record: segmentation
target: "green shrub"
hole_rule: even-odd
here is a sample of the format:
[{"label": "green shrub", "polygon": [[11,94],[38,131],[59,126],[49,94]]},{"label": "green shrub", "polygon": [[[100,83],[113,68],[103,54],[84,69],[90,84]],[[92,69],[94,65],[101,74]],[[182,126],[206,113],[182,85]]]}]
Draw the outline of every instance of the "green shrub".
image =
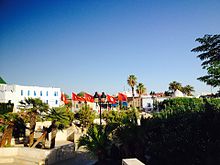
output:
[{"label": "green shrub", "polygon": [[[0,103],[0,114],[5,114],[9,112],[13,112],[13,110],[14,104],[4,103]],[[10,106],[9,107],[9,105],[10,105]]]},{"label": "green shrub", "polygon": [[141,160],[148,165],[186,165],[191,164],[195,165],[206,164],[220,164],[220,136],[219,132],[220,128],[220,110],[219,112],[220,103],[220,99],[209,99],[187,98],[176,98],[174,99],[166,100],[161,105],[165,107],[158,113],[154,114],[153,118],[147,119],[143,119],[140,127],[138,126],[131,127],[127,126],[118,129],[114,137],[115,142],[120,142],[120,157],[124,158],[127,157],[135,157]]},{"label": "green shrub", "polygon": [[137,110],[135,109],[128,109],[130,110],[126,110],[114,111],[116,110],[103,111],[102,116],[102,117],[106,122],[107,124],[111,124],[126,125],[130,125],[134,124],[135,125],[137,124],[137,120],[139,116],[139,114]]}]

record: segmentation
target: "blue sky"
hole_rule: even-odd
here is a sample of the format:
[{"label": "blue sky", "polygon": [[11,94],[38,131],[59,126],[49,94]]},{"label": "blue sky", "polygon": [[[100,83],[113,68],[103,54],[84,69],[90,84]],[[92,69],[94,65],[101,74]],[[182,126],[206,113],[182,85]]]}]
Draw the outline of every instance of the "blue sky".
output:
[{"label": "blue sky", "polygon": [[144,83],[148,92],[153,91],[159,92],[167,90],[170,82],[175,80],[185,85],[189,84],[195,87],[196,93],[205,92],[210,92],[210,87],[196,79],[206,73],[200,66],[201,62],[190,50],[199,45],[195,41],[196,38],[204,36],[206,34],[219,34],[220,20],[220,0],[186,0],[182,1],[144,0],[92,0],[54,1],[46,0],[42,1],[22,0],[4,0],[0,2],[0,76],[11,84],[49,86],[59,87],[66,93],[85,91],[92,93],[96,91],[104,91],[111,94],[128,89],[127,80],[128,75],[135,74],[140,82]]}]

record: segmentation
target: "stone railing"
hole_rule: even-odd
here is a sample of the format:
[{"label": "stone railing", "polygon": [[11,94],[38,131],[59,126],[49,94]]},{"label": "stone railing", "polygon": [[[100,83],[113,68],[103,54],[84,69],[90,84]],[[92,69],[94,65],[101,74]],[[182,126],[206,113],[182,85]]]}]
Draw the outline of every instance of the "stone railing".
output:
[{"label": "stone railing", "polygon": [[135,158],[130,158],[128,159],[123,159],[122,161],[122,165],[146,165],[137,159]]}]

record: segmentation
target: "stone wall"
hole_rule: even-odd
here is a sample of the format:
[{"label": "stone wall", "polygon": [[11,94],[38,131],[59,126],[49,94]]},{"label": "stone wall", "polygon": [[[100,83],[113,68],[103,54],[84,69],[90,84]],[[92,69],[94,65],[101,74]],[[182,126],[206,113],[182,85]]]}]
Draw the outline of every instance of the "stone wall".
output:
[{"label": "stone wall", "polygon": [[43,165],[43,164],[47,165],[52,164],[56,162],[71,158],[75,157],[74,156],[74,144],[71,142],[66,142],[65,144],[57,146],[56,148],[49,150],[40,149],[24,147],[16,147],[0,148],[0,164],[31,164],[29,165],[35,164],[39,164]]},{"label": "stone wall", "polygon": [[45,164],[53,164],[53,163],[68,159],[73,158],[74,156],[74,143],[70,142],[68,144],[62,145],[55,148],[51,150],[51,151],[48,156],[47,156],[45,160]]}]

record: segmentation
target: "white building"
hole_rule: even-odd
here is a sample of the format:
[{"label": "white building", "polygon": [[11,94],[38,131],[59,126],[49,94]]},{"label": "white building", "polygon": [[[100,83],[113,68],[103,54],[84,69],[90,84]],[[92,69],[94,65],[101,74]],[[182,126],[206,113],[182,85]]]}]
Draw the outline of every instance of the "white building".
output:
[{"label": "white building", "polygon": [[181,91],[177,89],[177,91],[176,89],[172,96],[172,97],[176,98],[174,97],[186,97],[183,93],[182,91],[181,93]]},{"label": "white building", "polygon": [[8,101],[12,101],[10,102],[14,104],[14,110],[12,111],[16,112],[18,110],[18,106],[21,104],[18,102],[26,100],[24,99],[27,98],[38,98],[42,100],[42,101],[46,103],[51,107],[57,107],[60,105],[61,99],[60,101],[61,95],[61,89],[59,88],[48,87],[30,86],[12,85],[4,84],[0,84],[0,102],[3,103],[8,103]]}]

